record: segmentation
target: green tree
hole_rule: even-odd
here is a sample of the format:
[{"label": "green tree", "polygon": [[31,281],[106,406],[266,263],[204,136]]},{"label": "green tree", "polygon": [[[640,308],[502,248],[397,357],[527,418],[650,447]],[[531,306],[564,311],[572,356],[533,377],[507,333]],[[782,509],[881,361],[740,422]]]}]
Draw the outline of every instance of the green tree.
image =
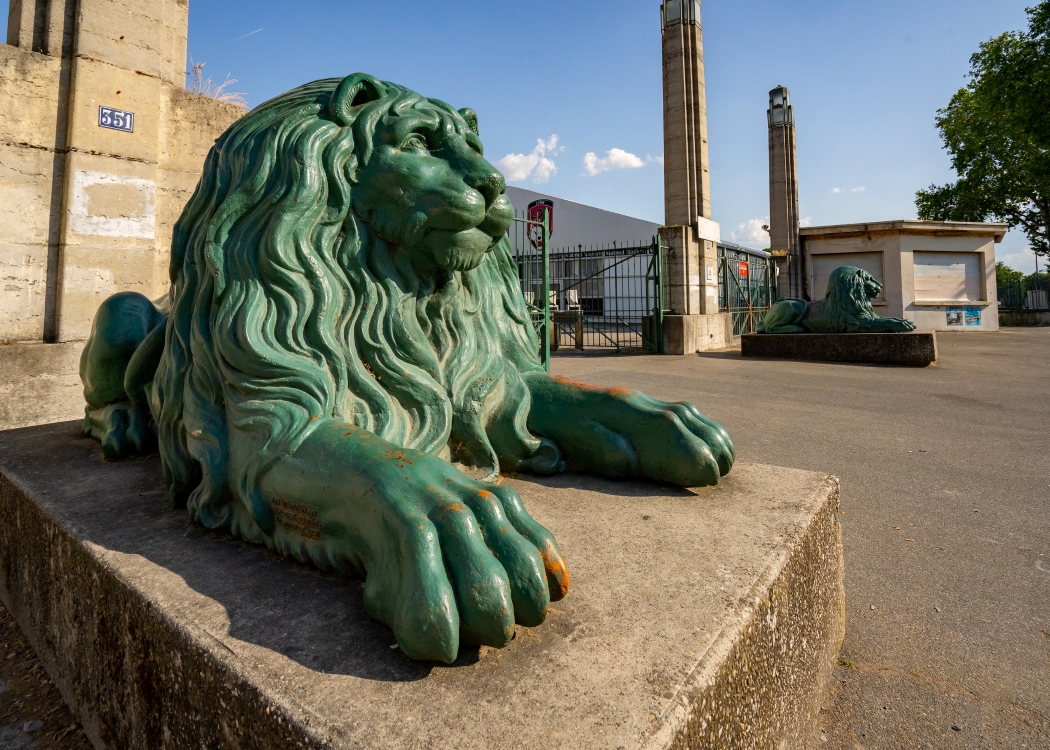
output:
[{"label": "green tree", "polygon": [[1008,32],[983,43],[970,60],[969,83],[955,94],[946,108],[939,110],[936,123],[959,179],[955,182],[918,191],[916,201],[919,217],[928,220],[985,221],[991,218],[1023,229],[1035,253],[1050,256],[1050,0],[1045,0],[1027,11],[1030,21],[1028,31]]},{"label": "green tree", "polygon": [[996,276],[996,282],[997,286],[1003,286],[1007,284],[1020,282],[1024,277],[1023,273],[1008,266],[1003,261],[997,261],[995,266]]}]

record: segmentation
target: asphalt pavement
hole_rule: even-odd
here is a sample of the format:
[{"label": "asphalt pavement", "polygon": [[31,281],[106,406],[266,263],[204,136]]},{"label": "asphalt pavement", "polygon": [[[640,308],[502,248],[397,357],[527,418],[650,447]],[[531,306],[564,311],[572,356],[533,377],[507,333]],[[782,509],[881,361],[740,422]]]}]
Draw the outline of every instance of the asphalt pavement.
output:
[{"label": "asphalt pavement", "polygon": [[1050,420],[1050,328],[1014,328],[995,333],[940,333],[938,363],[929,369],[743,359],[738,349],[683,357],[554,355],[552,373],[603,385],[626,385],[668,400],[691,400],[730,431],[740,460],[829,472],[841,478],[847,614],[846,635],[814,748],[1050,748]]}]

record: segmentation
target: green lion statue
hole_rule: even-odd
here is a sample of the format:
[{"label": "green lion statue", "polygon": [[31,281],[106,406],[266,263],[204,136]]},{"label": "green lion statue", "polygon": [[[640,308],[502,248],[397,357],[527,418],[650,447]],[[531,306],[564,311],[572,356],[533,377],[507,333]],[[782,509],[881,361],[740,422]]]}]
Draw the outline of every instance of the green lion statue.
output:
[{"label": "green lion statue", "polygon": [[100,440],[109,459],[147,452],[158,442],[164,478],[172,502],[202,524],[323,568],[364,577],[364,601],[370,615],[391,627],[403,652],[417,659],[453,662],[462,643],[506,646],[516,623],[535,627],[569,588],[570,576],[552,534],[529,516],[516,492],[499,482],[500,471],[550,474],[568,467],[616,477],[644,477],[685,486],[714,485],[733,465],[735,450],[725,430],[687,403],[669,403],[623,388],[601,389],[546,375],[506,234],[513,216],[503,177],[483,156],[476,115],[365,74],[305,84],[256,108],[215,141],[196,190],[173,231],[169,296],[157,306],[137,293],[115,294],[100,307],[80,365],[88,407],[83,429]]},{"label": "green lion statue", "polygon": [[758,332],[774,334],[789,333],[861,333],[910,332],[916,328],[912,321],[896,318],[883,318],[876,315],[870,301],[881,293],[882,285],[866,271],[852,266],[844,266],[836,269],[829,275],[826,296],[822,301],[813,302],[792,298],[784,298],[773,304],[758,325]]}]

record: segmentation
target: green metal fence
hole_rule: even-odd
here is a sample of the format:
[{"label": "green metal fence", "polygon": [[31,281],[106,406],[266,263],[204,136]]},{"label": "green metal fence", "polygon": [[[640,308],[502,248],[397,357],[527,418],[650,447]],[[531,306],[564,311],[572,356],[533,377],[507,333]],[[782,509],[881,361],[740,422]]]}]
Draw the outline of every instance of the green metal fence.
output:
[{"label": "green metal fence", "polygon": [[1034,274],[1018,281],[997,286],[997,295],[1000,308],[1017,310],[1036,309],[1047,309],[1050,301],[1050,278],[1045,274],[1034,275]]},{"label": "green metal fence", "polygon": [[662,352],[664,300],[658,291],[663,289],[663,248],[657,236],[647,242],[621,243],[553,249],[547,247],[547,226],[524,216],[517,217],[509,233],[519,271],[521,288],[544,347],[541,357],[549,363],[549,351],[565,348],[584,349],[605,349],[617,352],[640,351]]},{"label": "green metal fence", "polygon": [[776,298],[776,265],[768,254],[721,242],[718,246],[719,291],[719,311],[732,314],[734,336],[755,332],[758,324]]},{"label": "green metal fence", "polygon": [[[550,372],[551,328],[551,310],[549,248],[549,215],[545,210],[540,221],[530,219],[524,214],[517,214],[508,231],[518,269],[519,279],[532,322],[540,341],[540,356],[548,373]],[[525,254],[526,248],[531,249],[531,253]]]}]

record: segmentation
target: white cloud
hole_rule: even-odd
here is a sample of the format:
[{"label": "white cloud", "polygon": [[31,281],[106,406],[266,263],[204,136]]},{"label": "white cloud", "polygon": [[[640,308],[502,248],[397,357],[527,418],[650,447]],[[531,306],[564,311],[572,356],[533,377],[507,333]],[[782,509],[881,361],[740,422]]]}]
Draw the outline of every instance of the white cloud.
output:
[{"label": "white cloud", "polygon": [[664,155],[657,156],[647,155],[647,160],[646,158],[647,163],[652,162],[658,162],[661,166],[664,165]]},{"label": "white cloud", "polygon": [[[1002,255],[997,254],[996,261],[1000,261],[1004,263],[1009,267],[1027,274],[1034,272],[1035,268],[1035,257],[1029,248],[1025,248],[1021,251]],[[1044,272],[1047,266],[1045,259],[1040,258],[1039,268],[1040,272]]]},{"label": "white cloud", "polygon": [[730,232],[730,237],[732,241],[737,243],[765,248],[770,246],[770,241],[768,231],[762,227],[769,225],[769,217],[752,219],[741,224],[735,229]]},{"label": "white cloud", "polygon": [[605,157],[600,158],[593,152],[588,152],[584,158],[584,165],[589,175],[594,176],[602,172],[615,169],[632,168],[641,168],[647,163],[637,156],[618,148],[611,148]]},{"label": "white cloud", "polygon": [[861,186],[860,187],[856,187],[851,189],[850,192],[853,193],[863,192],[865,191],[865,187]]},{"label": "white cloud", "polygon": [[[770,238],[768,232],[764,227],[769,225],[769,216],[750,220],[741,224],[729,233],[731,241],[748,246],[766,248],[770,247]],[[804,217],[799,220],[800,227],[806,227],[811,225],[811,217]]]},{"label": "white cloud", "polygon": [[548,140],[538,139],[536,147],[528,154],[508,154],[496,163],[508,182],[517,182],[529,179],[534,183],[546,183],[557,170],[555,162],[549,157],[563,152],[565,147],[557,148],[558,136],[553,133]]},{"label": "white cloud", "polygon": [[833,194],[837,194],[842,192],[842,189],[837,187],[833,187],[831,190],[832,195]]}]

